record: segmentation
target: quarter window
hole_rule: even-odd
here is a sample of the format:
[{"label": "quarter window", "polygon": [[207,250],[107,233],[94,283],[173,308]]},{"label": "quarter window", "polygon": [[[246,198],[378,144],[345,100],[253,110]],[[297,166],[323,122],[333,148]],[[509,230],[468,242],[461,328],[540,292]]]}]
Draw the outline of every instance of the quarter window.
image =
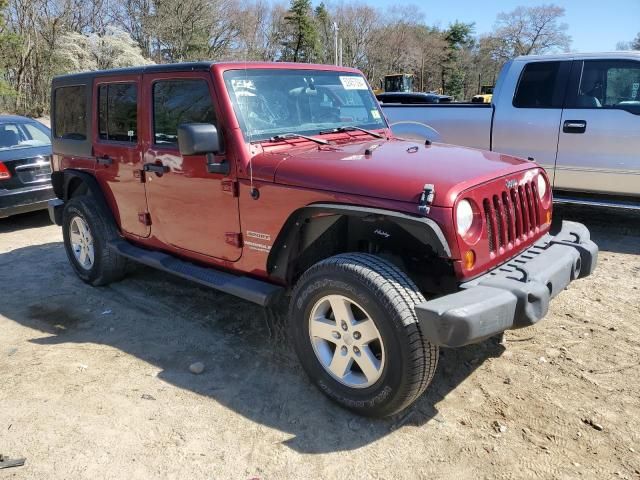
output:
[{"label": "quarter window", "polygon": [[521,75],[514,98],[513,105],[518,108],[561,108],[563,99],[561,95],[558,95],[558,84],[561,62],[533,62],[526,65]]},{"label": "quarter window", "polygon": [[187,123],[206,123],[215,124],[215,118],[212,101],[206,81],[198,80],[172,80],[168,81],[159,81],[154,84],[153,91],[153,103],[154,107],[153,116],[154,140],[156,144],[170,146],[177,146],[177,131],[179,125]]},{"label": "quarter window", "polygon": [[101,140],[105,140],[137,143],[137,86],[133,83],[118,83],[114,84],[100,85],[98,93],[98,103],[99,137]]},{"label": "quarter window", "polygon": [[87,130],[86,119],[87,112],[86,103],[86,85],[78,85],[76,86],[70,86],[60,87],[55,90],[54,97],[54,114],[55,118],[54,125],[54,133],[56,138],[75,140],[86,140],[87,136],[86,134]]}]

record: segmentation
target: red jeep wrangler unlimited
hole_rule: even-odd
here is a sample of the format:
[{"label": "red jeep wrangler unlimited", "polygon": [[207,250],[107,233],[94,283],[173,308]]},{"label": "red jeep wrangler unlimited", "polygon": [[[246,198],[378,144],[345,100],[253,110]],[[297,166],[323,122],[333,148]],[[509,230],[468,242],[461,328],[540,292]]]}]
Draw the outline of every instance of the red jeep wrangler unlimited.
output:
[{"label": "red jeep wrangler unlimited", "polygon": [[573,281],[593,272],[598,250],[584,225],[566,222],[551,227],[552,194],[546,172],[533,163],[499,154],[451,146],[395,139],[365,79],[358,70],[319,65],[274,63],[190,63],[84,73],[55,78],[52,85],[53,183],[57,198],[50,203],[51,220],[62,226],[68,259],[80,278],[97,287],[122,278],[127,260],[134,260],[267,307],[290,297],[288,331],[303,368],[322,391],[338,403],[363,415],[388,416],[412,404],[429,385],[436,367],[439,347],[455,347],[480,341],[508,330],[533,325],[547,313],[549,301]]}]

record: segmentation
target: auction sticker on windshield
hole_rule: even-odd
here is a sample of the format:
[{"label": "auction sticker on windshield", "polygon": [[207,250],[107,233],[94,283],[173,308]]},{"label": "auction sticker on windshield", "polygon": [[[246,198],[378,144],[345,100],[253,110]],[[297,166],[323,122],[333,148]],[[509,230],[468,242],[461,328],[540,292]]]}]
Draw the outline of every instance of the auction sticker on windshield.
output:
[{"label": "auction sticker on windshield", "polygon": [[357,76],[340,76],[339,78],[345,90],[367,90],[368,88],[366,83],[363,77]]}]

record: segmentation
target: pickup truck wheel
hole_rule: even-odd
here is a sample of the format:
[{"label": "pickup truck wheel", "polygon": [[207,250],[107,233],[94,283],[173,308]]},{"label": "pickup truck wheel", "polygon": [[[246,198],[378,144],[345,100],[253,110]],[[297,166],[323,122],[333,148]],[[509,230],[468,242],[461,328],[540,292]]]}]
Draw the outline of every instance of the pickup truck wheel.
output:
[{"label": "pickup truck wheel", "polygon": [[291,299],[289,317],[289,335],[303,368],[320,390],[339,404],[362,415],[379,417],[391,415],[411,405],[425,390],[433,377],[437,364],[438,348],[424,339],[414,309],[414,305],[425,300],[413,282],[396,266],[374,255],[356,253],[338,255],[322,261],[309,268],[298,281]]},{"label": "pickup truck wheel", "polygon": [[83,281],[95,286],[105,285],[118,280],[124,276],[126,268],[126,259],[110,249],[107,244],[108,240],[114,237],[117,233],[92,200],[86,196],[73,197],[66,203],[63,213],[62,229],[65,248],[68,258],[76,273]]}]

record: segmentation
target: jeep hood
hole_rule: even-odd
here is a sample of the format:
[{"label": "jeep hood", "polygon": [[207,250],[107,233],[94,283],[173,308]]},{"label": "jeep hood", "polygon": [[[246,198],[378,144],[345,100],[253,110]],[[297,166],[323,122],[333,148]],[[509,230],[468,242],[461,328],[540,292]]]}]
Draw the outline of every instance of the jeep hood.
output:
[{"label": "jeep hood", "polygon": [[[392,139],[334,145],[292,148],[285,151],[279,150],[260,155],[253,160],[264,168],[254,164],[254,169],[273,172],[273,182],[286,185],[409,202],[418,202],[425,184],[433,184],[435,188],[434,206],[451,207],[459,193],[469,188],[503,176],[513,174],[536,167],[534,163],[509,156],[486,151],[441,144],[424,145],[416,142]],[[279,157],[276,162],[272,155]]]}]

